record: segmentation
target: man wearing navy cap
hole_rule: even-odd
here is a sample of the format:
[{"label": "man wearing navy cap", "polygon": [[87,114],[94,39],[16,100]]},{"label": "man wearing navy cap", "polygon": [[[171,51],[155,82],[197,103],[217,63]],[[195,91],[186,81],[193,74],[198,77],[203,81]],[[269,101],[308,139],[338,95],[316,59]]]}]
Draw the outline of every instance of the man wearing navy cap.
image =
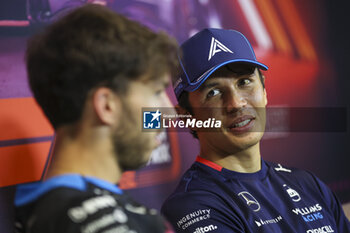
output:
[{"label": "man wearing navy cap", "polygon": [[183,43],[180,63],[182,70],[180,77],[174,81],[174,90],[179,103],[178,108],[180,112],[190,114],[195,118],[214,118],[222,122],[222,127],[211,131],[192,128],[192,134],[200,141],[200,154],[193,165],[184,175],[175,191],[165,202],[161,211],[171,222],[177,232],[201,233],[206,232],[293,232],[302,233],[336,232],[343,233],[350,232],[350,224],[344,213],[338,200],[326,185],[312,174],[298,169],[289,168],[262,160],[260,152],[260,141],[265,130],[267,97],[263,77],[260,71],[269,69],[263,64],[258,62],[249,41],[240,33],[234,30],[204,29]]}]

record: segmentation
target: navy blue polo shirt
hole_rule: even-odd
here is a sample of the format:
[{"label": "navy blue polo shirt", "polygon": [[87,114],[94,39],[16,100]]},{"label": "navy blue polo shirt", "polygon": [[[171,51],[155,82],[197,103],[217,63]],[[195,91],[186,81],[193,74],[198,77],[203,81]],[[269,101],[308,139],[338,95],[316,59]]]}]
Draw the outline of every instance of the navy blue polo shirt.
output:
[{"label": "navy blue polo shirt", "polygon": [[299,169],[282,167],[281,165],[263,161],[261,163],[261,170],[255,173],[239,173],[224,168],[198,156],[196,161],[184,175],[175,191],[165,202],[161,211],[172,224],[176,232],[200,233],[209,232],[218,232],[223,233],[230,232],[255,233],[260,232],[269,233],[273,232],[294,233],[326,233],[331,232],[350,233],[350,224],[344,213],[338,200],[326,185],[311,173]]}]

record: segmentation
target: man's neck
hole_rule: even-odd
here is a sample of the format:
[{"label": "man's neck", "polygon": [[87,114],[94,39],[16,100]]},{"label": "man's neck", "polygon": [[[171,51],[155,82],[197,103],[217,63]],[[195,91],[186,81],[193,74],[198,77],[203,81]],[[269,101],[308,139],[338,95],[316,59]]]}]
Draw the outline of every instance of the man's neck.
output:
[{"label": "man's neck", "polygon": [[53,158],[47,174],[46,179],[55,176],[73,173],[79,174],[85,176],[90,176],[105,180],[116,184],[120,179],[122,172],[116,160],[111,142],[102,139],[92,138],[74,138],[74,139],[58,135],[56,140],[55,147],[53,154]]},{"label": "man's neck", "polygon": [[258,143],[244,150],[236,151],[238,152],[230,154],[228,153],[224,153],[220,151],[216,151],[215,149],[205,148],[201,147],[200,156],[217,164],[225,168],[226,169],[238,172],[245,173],[251,173],[258,172],[261,168],[261,164],[260,147]]}]

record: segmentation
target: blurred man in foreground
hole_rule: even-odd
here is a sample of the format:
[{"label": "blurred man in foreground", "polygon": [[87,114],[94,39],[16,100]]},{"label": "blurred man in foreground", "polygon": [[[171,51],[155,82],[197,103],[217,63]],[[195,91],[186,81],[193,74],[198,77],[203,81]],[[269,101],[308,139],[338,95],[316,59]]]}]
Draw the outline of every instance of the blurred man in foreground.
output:
[{"label": "blurred man in foreground", "polygon": [[197,233],[208,232],[241,232],[258,233],[256,232],[310,233],[331,232],[346,233],[350,232],[350,223],[346,218],[338,200],[326,185],[312,174],[298,169],[288,168],[262,160],[260,152],[260,141],[265,130],[267,97],[264,78],[259,69],[268,70],[265,65],[257,61],[253,50],[247,39],[240,33],[234,30],[212,29],[204,29],[183,43],[181,47],[183,55],[180,61],[182,73],[174,83],[174,90],[179,103],[179,111],[184,115],[190,115],[199,120],[214,119],[222,123],[220,128],[212,129],[202,129],[197,126],[192,128],[193,135],[200,140],[200,153],[192,167],[185,173],[175,191],[164,203],[162,211],[171,222],[177,232]]},{"label": "blurred man in foreground", "polygon": [[34,37],[28,44],[26,60],[30,86],[36,100],[56,131],[56,142],[53,154],[53,159],[44,181],[30,184],[19,185],[15,196],[16,216],[16,232],[57,233],[73,233],[152,232],[167,232],[163,219],[153,210],[133,202],[117,185],[123,171],[138,168],[147,163],[151,152],[159,145],[158,132],[141,133],[141,107],[169,107],[170,103],[165,92],[170,77],[177,66],[176,52],[177,44],[164,33],[155,33],[143,26],[111,11],[104,7],[95,5],[87,5],[75,10],[51,25],[42,33]]}]

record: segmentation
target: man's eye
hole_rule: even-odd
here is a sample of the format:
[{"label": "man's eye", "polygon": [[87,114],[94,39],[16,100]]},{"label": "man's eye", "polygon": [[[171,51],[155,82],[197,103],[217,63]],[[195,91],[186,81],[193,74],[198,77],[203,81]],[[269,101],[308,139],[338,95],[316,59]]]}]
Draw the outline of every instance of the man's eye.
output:
[{"label": "man's eye", "polygon": [[209,98],[217,95],[221,93],[220,92],[218,89],[214,89],[210,91],[209,91],[207,95],[207,98]]},{"label": "man's eye", "polygon": [[244,86],[250,84],[252,81],[249,79],[243,79],[239,80],[239,84],[238,82],[239,86]]},{"label": "man's eye", "polygon": [[160,95],[163,93],[163,90],[156,90],[155,95],[159,96]]}]

